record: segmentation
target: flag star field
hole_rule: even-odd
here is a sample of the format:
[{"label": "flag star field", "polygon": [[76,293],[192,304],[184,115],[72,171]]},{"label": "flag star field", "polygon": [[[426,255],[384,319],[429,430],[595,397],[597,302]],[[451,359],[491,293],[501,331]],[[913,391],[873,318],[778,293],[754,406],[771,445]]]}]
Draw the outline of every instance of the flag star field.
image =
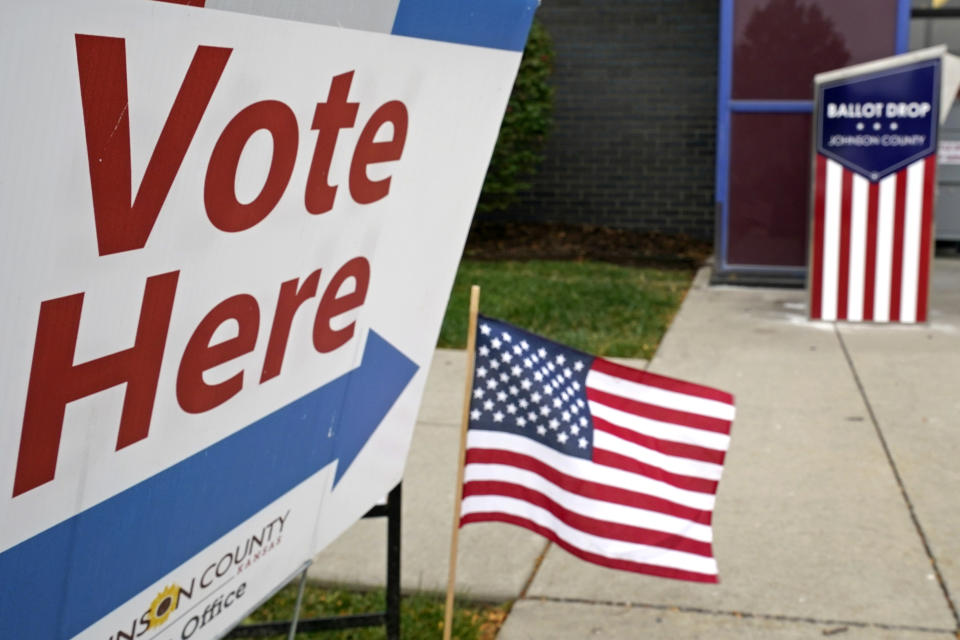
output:
[{"label": "flag star field", "polygon": [[590,459],[592,452],[592,430],[585,389],[587,374],[594,358],[577,351],[527,333],[523,333],[484,321],[479,327],[473,394],[470,417],[472,427],[521,434],[565,454]]}]

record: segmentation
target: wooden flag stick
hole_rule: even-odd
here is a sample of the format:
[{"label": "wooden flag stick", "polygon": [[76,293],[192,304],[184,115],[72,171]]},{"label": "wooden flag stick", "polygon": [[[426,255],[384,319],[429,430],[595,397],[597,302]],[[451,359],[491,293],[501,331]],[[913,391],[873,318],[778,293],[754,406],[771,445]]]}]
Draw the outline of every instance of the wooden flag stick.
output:
[{"label": "wooden flag stick", "polygon": [[478,318],[480,287],[474,284],[471,288],[467,342],[467,365],[458,459],[458,464],[450,548],[448,582],[445,608],[443,640],[451,640],[452,625],[454,594],[458,548],[458,537],[465,464],[465,452],[474,373],[477,319]]}]

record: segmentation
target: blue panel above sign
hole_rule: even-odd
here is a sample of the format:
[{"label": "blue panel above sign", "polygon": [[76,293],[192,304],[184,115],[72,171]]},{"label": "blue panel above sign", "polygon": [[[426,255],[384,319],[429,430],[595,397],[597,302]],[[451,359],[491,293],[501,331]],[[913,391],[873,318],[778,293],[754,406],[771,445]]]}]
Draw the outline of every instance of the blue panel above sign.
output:
[{"label": "blue panel above sign", "polygon": [[835,81],[820,86],[817,140],[817,151],[875,182],[914,161],[936,151],[937,138],[940,60],[933,59],[867,75]]},{"label": "blue panel above sign", "polygon": [[400,0],[392,32],[397,35],[515,51],[523,51],[535,10],[540,5],[538,0]]}]

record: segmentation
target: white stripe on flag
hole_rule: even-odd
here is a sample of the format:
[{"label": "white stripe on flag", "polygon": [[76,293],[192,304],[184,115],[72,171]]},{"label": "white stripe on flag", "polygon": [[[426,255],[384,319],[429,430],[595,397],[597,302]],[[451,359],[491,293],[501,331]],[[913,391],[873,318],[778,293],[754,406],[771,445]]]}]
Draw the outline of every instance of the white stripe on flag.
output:
[{"label": "white stripe on flag", "polygon": [[469,496],[462,501],[464,512],[496,512],[505,513],[530,520],[539,525],[554,532],[558,537],[574,547],[608,558],[648,564],[711,575],[717,575],[716,561],[712,558],[674,550],[605,538],[585,533],[571,527],[557,518],[551,513],[526,501],[502,496]]},{"label": "white stripe on flag", "polygon": [[715,495],[683,489],[644,476],[599,464],[587,460],[565,455],[549,447],[526,437],[503,432],[471,429],[468,433],[467,449],[497,449],[529,456],[572,477],[658,498],[680,505],[703,511],[712,511],[715,504]]},{"label": "white stripe on flag", "polygon": [[672,473],[712,480],[720,480],[723,466],[715,464],[687,458],[668,455],[628,441],[600,430],[594,429],[594,447],[632,458],[646,464],[658,467]]},{"label": "white stripe on flag", "polygon": [[869,193],[869,180],[855,173],[852,178],[850,253],[848,296],[847,309],[847,319],[853,321],[862,321],[864,316],[863,301],[864,303],[865,279],[867,208]]},{"label": "white stripe on flag", "polygon": [[835,161],[828,158],[826,168],[826,179],[824,225],[823,273],[822,282],[821,316],[823,320],[836,320],[838,312],[837,305],[839,275],[840,214],[843,167]]},{"label": "white stripe on flag", "polygon": [[735,409],[732,404],[693,396],[631,381],[591,369],[586,378],[587,387],[629,399],[670,409],[699,414],[720,419],[733,421]]},{"label": "white stripe on flag", "polygon": [[922,217],[925,162],[922,158],[910,165],[906,171],[907,184],[904,228],[903,267],[901,285],[900,321],[907,323],[916,322],[917,299],[918,293],[920,235],[922,223]]},{"label": "white stripe on flag", "polygon": [[874,321],[881,322],[888,322],[890,318],[889,314],[892,276],[893,235],[895,208],[897,174],[894,173],[882,179],[879,184],[878,193],[878,214],[877,237],[875,290],[874,297]]},{"label": "white stripe on flag", "polygon": [[[464,483],[486,481],[505,482],[539,492],[569,510],[588,517],[630,526],[639,526],[703,542],[712,542],[712,528],[708,525],[700,524],[686,519],[657,512],[589,498],[568,491],[558,486],[534,472],[509,465],[499,464],[472,463],[465,466]],[[463,514],[471,513],[464,509]]]},{"label": "white stripe on flag", "polygon": [[730,439],[729,435],[654,420],[613,408],[595,401],[589,401],[588,405],[593,416],[636,432],[660,439],[689,444],[721,451],[726,451],[729,446]]}]

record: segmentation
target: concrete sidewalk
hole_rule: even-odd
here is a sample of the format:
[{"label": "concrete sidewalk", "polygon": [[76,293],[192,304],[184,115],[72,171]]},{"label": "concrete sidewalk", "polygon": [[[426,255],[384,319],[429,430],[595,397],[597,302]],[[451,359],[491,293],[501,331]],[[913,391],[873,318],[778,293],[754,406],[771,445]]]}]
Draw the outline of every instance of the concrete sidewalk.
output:
[{"label": "concrete sidewalk", "polygon": [[[715,551],[720,567],[721,585],[705,585],[653,578],[605,569],[581,561],[523,529],[499,524],[475,524],[462,529],[457,594],[492,601],[517,600],[499,635],[501,639],[666,638],[957,638],[960,597],[960,388],[960,260],[937,259],[933,284],[931,324],[917,327],[839,325],[806,322],[804,291],[707,286],[707,272],[702,270],[649,368],[653,371],[718,387],[736,394],[737,414],[714,517]],[[444,591],[464,364],[463,352],[439,350],[431,370],[404,480],[402,583],[405,590]],[[310,575],[324,582],[367,586],[384,584],[384,523],[362,520],[317,558]]]}]

